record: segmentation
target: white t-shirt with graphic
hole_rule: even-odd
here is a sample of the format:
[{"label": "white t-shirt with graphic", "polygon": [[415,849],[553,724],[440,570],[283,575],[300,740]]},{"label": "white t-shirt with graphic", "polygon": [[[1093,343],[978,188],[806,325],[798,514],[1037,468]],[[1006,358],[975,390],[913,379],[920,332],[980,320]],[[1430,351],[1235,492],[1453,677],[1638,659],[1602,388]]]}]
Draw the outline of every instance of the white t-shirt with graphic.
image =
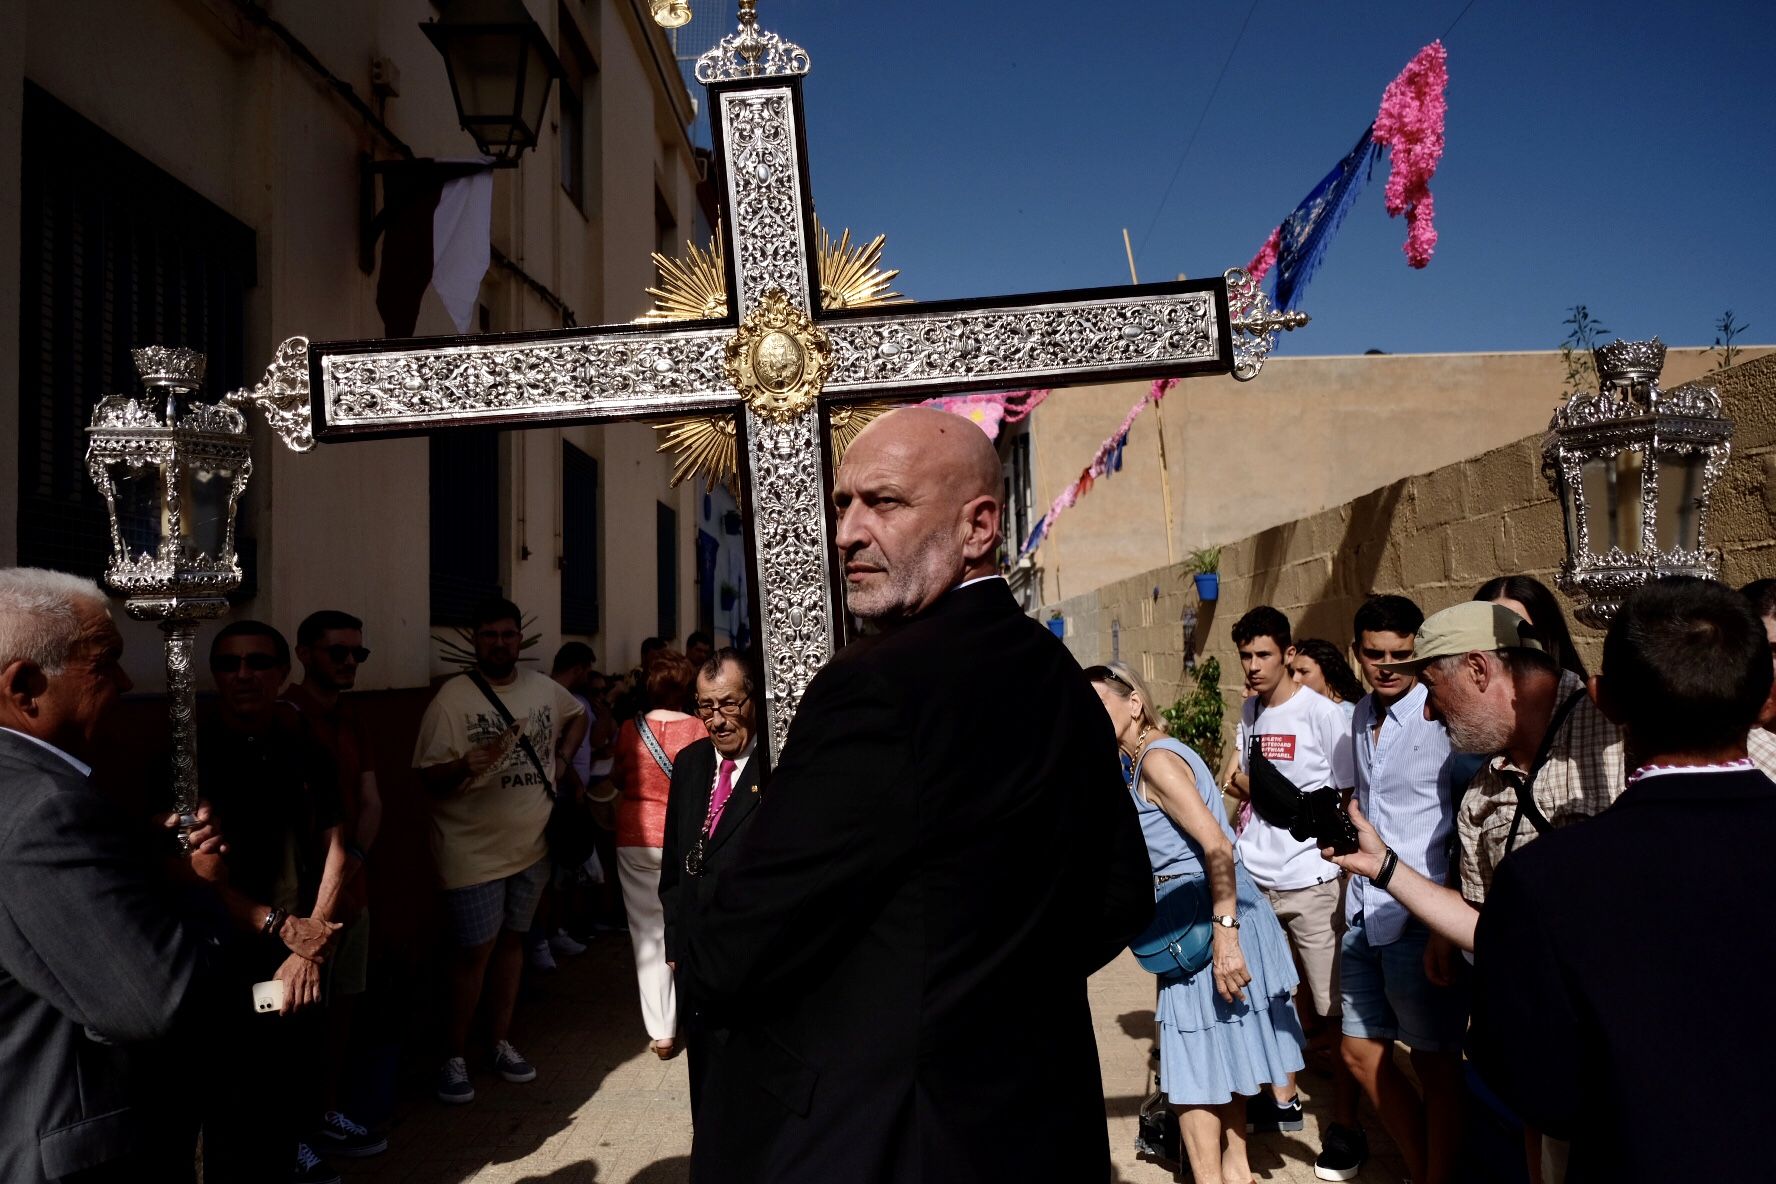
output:
[{"label": "white t-shirt with graphic", "polygon": [[[1299,687],[1287,701],[1261,711],[1258,697],[1245,700],[1236,734],[1241,772],[1248,772],[1250,742],[1256,736],[1260,752],[1301,790],[1308,792],[1330,785],[1340,789],[1354,788],[1355,780],[1351,723],[1339,705],[1307,687]],[[1322,858],[1314,840],[1301,841],[1253,813],[1238,841],[1238,851],[1256,885],[1267,890],[1282,891],[1308,887],[1337,877],[1339,868]]]},{"label": "white t-shirt with graphic", "polygon": [[[500,879],[531,867],[548,853],[544,833],[553,805],[546,785],[520,744],[514,744],[501,762],[454,793],[432,801],[433,851],[443,888],[459,888]],[[500,736],[507,728],[493,706],[465,674],[444,681],[423,715],[412,763],[420,769],[462,758],[470,749]],[[493,688],[514,720],[524,723],[524,734],[551,777],[558,730],[585,712],[573,695],[550,677],[521,669],[511,683]]]}]

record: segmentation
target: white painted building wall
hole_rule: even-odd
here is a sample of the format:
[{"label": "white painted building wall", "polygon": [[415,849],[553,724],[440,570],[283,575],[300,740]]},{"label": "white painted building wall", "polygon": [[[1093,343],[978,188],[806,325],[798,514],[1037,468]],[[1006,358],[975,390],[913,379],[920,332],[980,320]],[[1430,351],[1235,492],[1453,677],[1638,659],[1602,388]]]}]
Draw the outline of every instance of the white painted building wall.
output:
[{"label": "white painted building wall", "polygon": [[[0,483],[0,565],[17,556],[20,266],[22,93],[28,79],[257,232],[258,285],[247,294],[249,381],[255,381],[280,340],[300,333],[316,340],[381,336],[374,280],[358,267],[360,157],[394,155],[318,77],[231,0],[19,0],[0,5]],[[575,22],[599,69],[586,100],[588,198],[582,213],[560,185],[559,87],[540,146],[495,178],[493,244],[572,307],[580,325],[630,320],[646,307],[654,267],[656,186],[672,206],[683,239],[699,232],[695,164],[685,130],[693,109],[663,35],[647,20],[645,0],[525,0],[535,20],[558,46],[561,20]],[[320,607],[342,608],[364,617],[373,657],[359,680],[366,689],[422,685],[440,671],[429,618],[428,449],[424,438],[323,446],[301,457],[288,452],[255,420],[255,468],[242,514],[259,541],[260,591],[237,611],[293,632],[300,618]],[[655,502],[678,508],[679,637],[696,626],[695,537],[698,490],[669,488],[671,467],[645,425],[511,431],[502,437],[501,578],[508,595],[535,616],[543,664],[560,642],[560,441],[568,440],[600,461],[600,629],[588,639],[606,666],[626,669],[656,625]],[[438,14],[430,0],[268,0],[265,9],[368,102],[372,58],[389,58],[399,70],[399,95],[381,104],[381,119],[421,156],[467,156],[475,147],[456,117],[442,60],[418,27]],[[481,297],[494,331],[560,327],[557,312],[496,263],[482,284]],[[130,626],[126,664],[140,689],[161,687],[158,638],[151,626]],[[417,325],[420,335],[456,332],[430,292]]]}]

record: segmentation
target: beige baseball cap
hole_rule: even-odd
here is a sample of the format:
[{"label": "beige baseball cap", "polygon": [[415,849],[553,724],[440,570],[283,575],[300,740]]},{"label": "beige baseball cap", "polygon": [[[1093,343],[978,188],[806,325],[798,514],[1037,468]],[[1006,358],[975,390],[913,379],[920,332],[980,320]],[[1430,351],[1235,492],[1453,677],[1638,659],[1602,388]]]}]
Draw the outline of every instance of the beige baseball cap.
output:
[{"label": "beige baseball cap", "polygon": [[1433,660],[1466,653],[1516,649],[1544,651],[1544,647],[1531,626],[1522,616],[1502,605],[1488,602],[1470,601],[1453,605],[1426,618],[1416,634],[1414,656],[1410,662],[1380,664],[1380,669],[1402,673],[1415,673]]}]

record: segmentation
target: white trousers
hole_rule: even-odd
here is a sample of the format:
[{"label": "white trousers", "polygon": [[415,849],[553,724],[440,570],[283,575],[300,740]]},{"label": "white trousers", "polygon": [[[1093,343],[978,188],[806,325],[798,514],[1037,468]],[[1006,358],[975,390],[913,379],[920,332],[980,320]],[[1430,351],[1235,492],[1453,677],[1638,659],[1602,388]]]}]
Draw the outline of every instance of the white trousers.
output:
[{"label": "white trousers", "polygon": [[676,993],[673,973],[666,964],[664,945],[664,910],[658,894],[663,849],[625,846],[617,849],[618,872],[634,953],[640,1000],[645,1026],[651,1040],[672,1040],[677,1036]]}]

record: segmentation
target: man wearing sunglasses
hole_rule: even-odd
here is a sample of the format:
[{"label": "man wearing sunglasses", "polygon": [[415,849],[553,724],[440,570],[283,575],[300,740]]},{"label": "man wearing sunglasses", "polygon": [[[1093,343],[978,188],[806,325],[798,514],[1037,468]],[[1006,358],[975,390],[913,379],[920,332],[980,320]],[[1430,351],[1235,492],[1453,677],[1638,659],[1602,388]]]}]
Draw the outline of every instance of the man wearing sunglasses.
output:
[{"label": "man wearing sunglasses", "polygon": [[212,640],[209,661],[217,692],[217,712],[204,724],[199,744],[200,780],[229,836],[223,897],[242,931],[232,945],[230,965],[243,994],[252,983],[273,979],[283,984],[284,1004],[280,1016],[257,1015],[244,1005],[217,1018],[221,1034],[203,1105],[205,1178],[248,1181],[292,1178],[302,1184],[339,1180],[303,1141],[317,1111],[322,1039],[322,966],[336,951],[345,863],[337,774],[325,751],[310,738],[297,712],[278,698],[290,671],[290,652],[283,635],[266,623],[240,619],[223,627]]},{"label": "man wearing sunglasses", "polygon": [[343,923],[336,954],[327,967],[326,1040],[315,1141],[331,1155],[349,1158],[372,1156],[386,1150],[388,1141],[341,1112],[339,1097],[357,1001],[368,987],[370,937],[368,856],[379,829],[382,810],[368,733],[350,698],[360,667],[371,655],[363,643],[363,623],[358,617],[335,608],[310,613],[297,627],[295,652],[304,676],[285,690],[283,700],[297,710],[310,737],[326,750],[334,763],[341,809],[341,834],[346,860],[337,919]]}]

